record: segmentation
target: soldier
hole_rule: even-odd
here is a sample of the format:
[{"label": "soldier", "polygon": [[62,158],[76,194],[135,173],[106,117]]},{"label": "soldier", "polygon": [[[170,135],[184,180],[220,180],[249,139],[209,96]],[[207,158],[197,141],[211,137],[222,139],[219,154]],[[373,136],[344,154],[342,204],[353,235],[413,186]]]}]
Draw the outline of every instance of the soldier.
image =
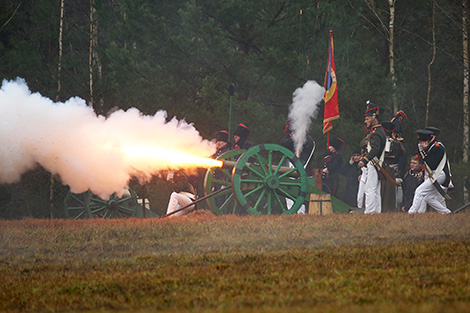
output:
[{"label": "soldier", "polygon": [[[422,164],[419,160],[419,156],[416,155],[411,157],[409,170],[405,173],[402,184],[403,192],[403,198],[401,208],[401,212],[408,212],[412,204],[416,188],[422,183],[424,179],[423,175]],[[419,213],[425,212],[426,208],[425,204],[423,209],[422,207],[418,212]]]},{"label": "soldier", "polygon": [[231,146],[229,142],[229,135],[227,131],[225,130],[221,130],[217,132],[216,132],[214,138],[215,136],[215,141],[217,150],[214,156],[212,157],[216,158],[223,154],[224,153],[230,150]]},{"label": "soldier", "polygon": [[341,170],[342,164],[342,158],[339,152],[343,145],[344,141],[336,136],[331,136],[329,141],[329,145],[328,150],[324,157],[322,167],[319,171],[321,175],[322,181],[322,190],[329,193],[333,196],[336,196],[338,188],[339,176]]},{"label": "soldier", "polygon": [[402,122],[404,119],[408,119],[407,116],[404,111],[400,110],[401,111],[398,111],[396,115],[391,121],[395,126],[395,140],[399,141],[402,145],[404,149],[404,154],[398,157],[397,158],[398,170],[398,174],[400,178],[402,178],[406,170],[407,163],[408,157],[408,148],[404,139],[402,136]]},{"label": "soldier", "polygon": [[401,110],[399,110],[394,118],[392,118],[391,122],[395,125],[395,129],[398,138],[401,138],[402,130],[401,124],[403,120],[404,119],[408,119],[406,114]]},{"label": "soldier", "polygon": [[[167,208],[166,214],[169,216],[182,216],[190,212],[195,208],[195,204],[189,206],[188,205],[195,201],[197,197],[197,193],[193,185],[188,182],[188,178],[186,174],[182,171],[169,171],[166,178],[167,183],[173,191],[170,196]],[[181,211],[174,213],[173,212],[185,206],[188,206],[187,208]]]},{"label": "soldier", "polygon": [[357,196],[359,188],[359,180],[362,173],[361,169],[358,169],[357,164],[362,159],[361,150],[356,148],[350,157],[349,162],[342,166],[341,172],[346,178],[346,185],[344,191],[343,197],[343,201],[350,205],[352,208],[357,207]]},{"label": "soldier", "polygon": [[385,133],[379,121],[381,112],[380,108],[369,102],[369,106],[364,115],[364,122],[367,129],[370,129],[370,139],[367,148],[367,153],[358,164],[358,168],[367,167],[367,179],[365,183],[365,209],[364,214],[381,213],[381,203],[380,186],[381,186],[378,173],[384,158],[384,150],[386,138]]},{"label": "soldier", "polygon": [[440,213],[444,214],[448,214],[452,212],[446,207],[445,199],[447,188],[451,180],[450,171],[445,148],[440,142],[436,140],[435,136],[432,131],[423,129],[416,131],[418,138],[419,146],[420,150],[419,155],[421,160],[424,164],[425,172],[425,180],[416,190],[412,205],[408,212],[409,214],[418,213],[423,201],[424,201]]},{"label": "soldier", "polygon": [[234,148],[235,150],[240,149],[249,149],[249,148],[254,145],[249,141],[247,140],[250,134],[250,132],[249,128],[245,125],[241,123],[237,126],[237,127],[234,132]]}]

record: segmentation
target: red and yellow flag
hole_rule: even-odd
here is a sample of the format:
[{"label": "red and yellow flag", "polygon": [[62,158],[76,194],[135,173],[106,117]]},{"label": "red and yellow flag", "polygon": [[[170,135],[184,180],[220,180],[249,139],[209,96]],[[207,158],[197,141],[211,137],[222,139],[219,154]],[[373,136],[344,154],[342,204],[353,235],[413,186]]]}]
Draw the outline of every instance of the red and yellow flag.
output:
[{"label": "red and yellow flag", "polygon": [[325,103],[323,123],[323,133],[329,132],[332,128],[332,121],[339,118],[339,108],[337,90],[337,82],[333,52],[333,33],[330,29],[329,38],[328,61],[325,78],[325,85],[324,83],[325,91],[323,97]]}]

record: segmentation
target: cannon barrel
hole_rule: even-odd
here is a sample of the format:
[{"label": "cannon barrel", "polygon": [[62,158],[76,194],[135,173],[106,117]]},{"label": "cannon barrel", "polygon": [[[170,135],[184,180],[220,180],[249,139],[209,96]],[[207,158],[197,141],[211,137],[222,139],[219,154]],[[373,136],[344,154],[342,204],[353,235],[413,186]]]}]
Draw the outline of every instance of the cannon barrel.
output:
[{"label": "cannon barrel", "polygon": [[[272,171],[276,171],[279,167],[278,173],[282,174],[290,172],[292,172],[288,175],[292,177],[297,177],[299,176],[297,170],[296,172],[294,168],[283,166],[272,165],[271,168]],[[223,160],[223,163],[222,168],[229,169],[235,168],[237,161]],[[248,167],[254,165],[251,163],[247,162],[246,164]]]}]

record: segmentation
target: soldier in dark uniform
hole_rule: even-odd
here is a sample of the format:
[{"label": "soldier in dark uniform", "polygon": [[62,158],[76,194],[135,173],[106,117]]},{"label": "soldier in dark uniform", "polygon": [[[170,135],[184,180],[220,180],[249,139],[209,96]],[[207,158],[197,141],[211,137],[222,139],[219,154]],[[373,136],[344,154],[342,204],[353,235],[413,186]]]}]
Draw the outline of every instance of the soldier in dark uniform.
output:
[{"label": "soldier in dark uniform", "polygon": [[369,106],[364,115],[364,122],[367,129],[370,129],[370,138],[367,147],[367,153],[358,164],[358,168],[367,167],[367,179],[365,185],[365,214],[377,213],[381,213],[382,208],[381,203],[379,172],[378,168],[383,162],[386,137],[382,126],[379,122],[381,112],[380,108],[369,102]]},{"label": "soldier in dark uniform", "polygon": [[322,190],[329,193],[333,196],[336,196],[338,188],[339,179],[339,175],[341,171],[342,163],[342,158],[339,152],[344,143],[342,139],[341,139],[336,136],[331,136],[329,140],[329,145],[328,150],[324,157],[322,166],[319,170],[322,180]]},{"label": "soldier in dark uniform", "polygon": [[229,141],[229,135],[227,131],[225,130],[221,130],[215,133],[215,141],[217,150],[215,156],[214,154],[214,158],[216,158],[228,151],[231,150],[231,145]]},{"label": "soldier in dark uniform", "polygon": [[398,210],[396,198],[397,194],[397,186],[396,179],[400,177],[398,166],[399,160],[404,154],[404,148],[401,142],[397,140],[396,126],[393,122],[385,121],[381,123],[386,135],[386,142],[384,160],[382,167],[388,174],[388,175],[393,181],[388,180],[384,176],[381,182],[382,208],[382,212],[397,212]]},{"label": "soldier in dark uniform", "polygon": [[[417,155],[411,157],[409,170],[404,175],[402,184],[403,194],[403,198],[401,208],[401,212],[408,212],[412,204],[416,188],[424,181],[423,171],[422,167],[422,163],[419,161],[419,157]],[[423,211],[425,211],[425,206]]]},{"label": "soldier in dark uniform", "polygon": [[362,157],[361,154],[361,150],[357,148],[352,154],[350,158],[349,162],[344,164],[341,170],[341,174],[346,177],[346,185],[344,191],[343,197],[343,201],[350,205],[352,207],[357,207],[357,199],[359,184],[359,180],[362,173],[361,169],[357,167],[358,163]]},{"label": "soldier in dark uniform", "polygon": [[398,167],[397,166],[398,172],[398,177],[402,178],[406,170],[407,163],[408,157],[408,148],[404,139],[402,136],[402,122],[404,119],[408,119],[406,113],[401,110],[399,111],[398,111],[396,115],[391,121],[395,126],[395,133],[396,135],[394,139],[398,141],[403,145],[404,151],[402,156],[396,158]]},{"label": "soldier in dark uniform", "polygon": [[248,139],[250,132],[249,128],[245,125],[241,123],[237,126],[237,127],[234,132],[234,148],[235,150],[240,149],[248,149],[253,145]]},{"label": "soldier in dark uniform", "polygon": [[[416,190],[412,205],[408,212],[409,214],[417,213],[423,201],[442,214],[452,213],[446,206],[445,199],[443,195],[438,190],[440,184],[442,190],[446,191],[451,180],[449,162],[448,164],[445,147],[440,142],[436,140],[435,136],[431,130],[418,130],[417,132],[419,147],[419,158],[423,161],[425,169],[425,180]],[[434,185],[435,180],[438,184],[438,186]]]}]

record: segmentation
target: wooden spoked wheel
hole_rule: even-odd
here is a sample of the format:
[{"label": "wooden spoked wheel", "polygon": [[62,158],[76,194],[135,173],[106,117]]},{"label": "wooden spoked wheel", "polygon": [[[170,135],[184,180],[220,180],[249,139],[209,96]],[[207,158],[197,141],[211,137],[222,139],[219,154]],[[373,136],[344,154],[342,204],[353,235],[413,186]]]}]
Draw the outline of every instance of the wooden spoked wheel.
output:
[{"label": "wooden spoked wheel", "polygon": [[68,218],[78,219],[89,218],[123,218],[136,216],[136,212],[141,207],[138,203],[135,194],[131,189],[128,193],[120,198],[115,194],[111,195],[109,200],[104,200],[89,191],[79,194],[75,194],[71,192],[67,194],[64,200],[65,213]]},{"label": "wooden spoked wheel", "polygon": [[297,158],[293,152],[281,146],[274,144],[262,144],[251,148],[238,158],[237,162],[232,174],[232,183],[233,193],[239,205],[243,211],[249,214],[259,215],[286,214],[293,214],[297,212],[304,202],[308,191],[308,183],[306,173],[301,161]]},{"label": "wooden spoked wheel", "polygon": [[[232,187],[232,168],[209,168],[206,172],[204,182],[204,191],[206,196],[224,187]],[[238,214],[238,204],[234,197],[232,188],[228,188],[228,189],[206,199],[208,207],[217,215],[230,214]],[[217,157],[218,160],[235,161],[247,150],[231,150]]]}]

